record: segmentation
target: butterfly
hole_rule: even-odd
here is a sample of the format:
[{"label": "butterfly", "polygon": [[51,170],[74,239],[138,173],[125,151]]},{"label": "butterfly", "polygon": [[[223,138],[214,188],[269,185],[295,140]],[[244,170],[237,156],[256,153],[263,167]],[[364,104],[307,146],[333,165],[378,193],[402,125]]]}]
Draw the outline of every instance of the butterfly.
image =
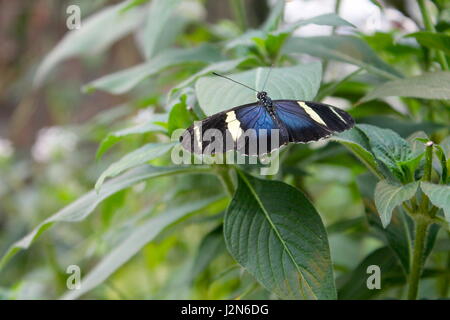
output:
[{"label": "butterfly", "polygon": [[[272,100],[265,91],[258,91],[243,84],[238,83],[257,92],[257,102],[243,105],[212,115],[201,121],[196,122],[186,129],[180,138],[183,148],[193,153],[200,154],[210,154],[223,153],[234,149],[245,155],[253,155],[260,156],[271,152],[289,143],[306,143],[320,140],[353,127],[355,123],[352,117],[346,112],[336,107],[326,104],[316,102],[299,100]],[[239,83],[223,75],[216,74],[234,82]]]}]

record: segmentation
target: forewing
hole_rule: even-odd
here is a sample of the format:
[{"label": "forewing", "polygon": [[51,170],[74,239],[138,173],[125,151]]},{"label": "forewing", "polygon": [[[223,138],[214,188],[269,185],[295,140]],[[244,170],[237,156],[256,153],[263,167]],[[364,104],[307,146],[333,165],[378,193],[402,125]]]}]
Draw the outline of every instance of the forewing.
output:
[{"label": "forewing", "polygon": [[340,132],[354,127],[354,121],[349,114],[344,111],[330,105],[314,102],[290,100],[276,100],[274,103],[277,116],[285,126],[288,132],[290,142],[297,142],[306,143],[312,141],[316,141],[329,136],[336,132]]}]

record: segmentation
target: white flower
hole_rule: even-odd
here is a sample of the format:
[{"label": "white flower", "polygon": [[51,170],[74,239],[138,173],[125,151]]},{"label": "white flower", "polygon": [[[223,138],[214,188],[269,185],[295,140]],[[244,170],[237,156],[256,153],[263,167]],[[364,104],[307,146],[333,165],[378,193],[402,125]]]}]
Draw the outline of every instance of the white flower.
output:
[{"label": "white flower", "polygon": [[40,129],[35,143],[32,148],[32,155],[35,160],[39,162],[46,162],[60,155],[63,155],[70,152],[74,150],[78,142],[78,138],[76,134],[64,128],[55,126],[51,127]]},{"label": "white flower", "polygon": [[13,145],[12,145],[11,141],[3,138],[0,138],[0,158],[10,158],[12,155],[14,151]]},{"label": "white flower", "polygon": [[151,108],[141,109],[139,110],[136,116],[132,119],[133,123],[137,124],[138,125],[142,124],[146,124],[151,121],[154,116],[154,108],[150,107]]}]

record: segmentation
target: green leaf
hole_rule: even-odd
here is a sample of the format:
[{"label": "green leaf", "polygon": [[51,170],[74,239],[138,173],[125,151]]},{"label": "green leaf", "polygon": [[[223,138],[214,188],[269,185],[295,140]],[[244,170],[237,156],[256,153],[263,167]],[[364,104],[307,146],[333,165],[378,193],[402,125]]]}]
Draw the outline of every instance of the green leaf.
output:
[{"label": "green leaf", "polygon": [[405,37],[413,37],[423,46],[432,49],[440,50],[447,54],[450,54],[450,35],[443,33],[437,33],[426,31],[422,31],[406,35]]},{"label": "green leaf", "polygon": [[213,63],[204,68],[179,84],[172,90],[172,94],[173,93],[189,85],[196,80],[204,75],[208,75],[213,72],[227,72],[232,70],[239,66],[242,63],[249,59],[245,58],[238,59],[221,61],[216,63]]},{"label": "green leaf", "polygon": [[264,23],[262,27],[262,31],[269,32],[275,30],[278,26],[281,21],[282,21],[285,7],[285,0],[278,0],[275,5],[270,11],[270,13],[268,17]]},{"label": "green leaf", "polygon": [[150,143],[129,153],[123,157],[118,161],[111,164],[100,176],[97,181],[94,188],[98,191],[101,187],[105,179],[109,177],[114,177],[128,169],[141,165],[149,161],[157,158],[163,155],[169,151],[176,143],[172,142],[173,143]]},{"label": "green leaf", "polygon": [[[99,53],[106,49],[114,42],[135,30],[142,22],[144,17],[144,12],[138,8],[131,9],[125,12],[120,12],[129,5],[130,1],[126,1],[115,5],[109,6],[85,19],[82,20],[82,28],[68,32],[64,37],[52,50],[44,59],[38,67],[34,80],[34,86],[38,86],[42,84],[48,73],[54,70],[55,66],[64,60],[79,55],[94,55]],[[114,26],[112,29],[104,26]]]},{"label": "green leaf", "polygon": [[[338,296],[340,300],[346,300],[350,299],[357,300],[368,300],[395,285],[404,283],[405,280],[396,258],[393,254],[391,249],[387,247],[383,247],[372,252],[359,264],[357,268],[347,275],[338,279],[337,282],[341,283],[338,290]],[[381,271],[381,290],[370,290],[367,285],[367,280],[370,275],[367,272],[368,267],[374,265],[379,267]]]},{"label": "green leaf", "polygon": [[366,101],[374,99],[395,96],[429,99],[450,99],[450,87],[448,84],[450,81],[450,72],[446,71],[439,71],[431,73],[426,73],[418,76],[402,79],[387,82],[377,87],[368,93],[361,101]]},{"label": "green leaf", "polygon": [[187,98],[185,94],[180,97],[180,101],[173,106],[169,114],[168,128],[168,132],[171,137],[173,132],[177,129],[185,129],[191,125],[193,121],[192,117],[190,113],[187,108],[188,108],[186,101]]},{"label": "green leaf", "polygon": [[87,275],[83,277],[83,283],[80,290],[75,290],[67,292],[61,299],[75,299],[96,287],[103,282],[144,247],[164,230],[189,214],[196,212],[221,199],[223,196],[217,196],[187,203],[186,205],[178,206],[149,219],[136,228],[116,247],[99,262]]},{"label": "green leaf", "polygon": [[336,294],[327,235],[319,214],[303,194],[298,190],[282,182],[257,179],[239,171],[237,190],[225,216],[224,225],[224,231],[225,239],[228,249],[234,258],[252,274],[262,285],[282,298],[289,299],[336,299]]},{"label": "green leaf", "polygon": [[289,54],[293,54],[304,53],[325,59],[330,59],[344,62],[356,65],[361,67],[372,73],[376,74],[387,79],[395,79],[402,76],[400,73],[379,58],[375,52],[361,39],[354,36],[340,35],[335,35],[331,36],[322,36],[301,38],[295,37],[289,39],[284,47],[283,52]]},{"label": "green leaf", "polygon": [[185,173],[208,172],[208,168],[199,166],[191,167],[184,166],[168,167],[154,167],[149,165],[145,165],[134,169],[120,176],[105,183],[102,189],[98,193],[94,190],[87,193],[42,222],[26,236],[12,245],[4,256],[0,259],[0,270],[20,249],[26,249],[46,230],[52,226],[55,222],[77,222],[83,220],[93,212],[97,205],[110,196],[135,184],[151,178],[171,175]]},{"label": "green leaf", "polygon": [[445,216],[446,220],[450,223],[450,186],[446,185],[439,185],[426,182],[420,182],[420,186],[422,190],[428,197],[433,204],[434,205],[442,209],[443,209]]},{"label": "green leaf", "polygon": [[165,132],[166,130],[160,126],[156,124],[152,123],[147,123],[149,124],[145,124],[127,128],[114,132],[108,134],[107,137],[102,140],[96,154],[96,159],[100,159],[105,152],[115,144],[121,140],[125,137],[131,135],[142,134],[152,132]]},{"label": "green leaf", "polygon": [[412,198],[415,194],[419,185],[419,182],[415,182],[404,185],[399,185],[393,184],[385,180],[380,180],[377,184],[375,191],[375,204],[378,211],[384,228],[388,226],[391,220],[392,216],[392,212],[396,207],[400,205],[404,202]]},{"label": "green leaf", "polygon": [[194,260],[190,274],[190,279],[194,280],[200,273],[202,273],[215,257],[224,252],[226,248],[224,240],[223,231],[223,227],[224,226],[220,225],[205,236],[202,240],[199,246],[197,254]]},{"label": "green leaf", "polygon": [[355,26],[349,22],[343,19],[335,13],[328,13],[311,18],[303,20],[298,21],[294,23],[283,27],[277,30],[277,33],[285,33],[283,32],[291,33],[300,27],[311,24],[320,25],[333,26],[337,27],[342,26],[346,26],[355,28]]},{"label": "green leaf", "polygon": [[216,61],[220,59],[220,54],[214,46],[206,44],[198,47],[183,49],[170,49],[160,54],[149,61],[127,69],[102,77],[87,84],[83,88],[84,91],[91,92],[97,90],[102,90],[114,94],[122,94],[127,92],[133,88],[146,78],[156,74],[169,67],[189,62],[197,62],[204,63]]},{"label": "green leaf", "polygon": [[368,137],[371,150],[377,159],[388,167],[400,180],[404,180],[404,173],[401,167],[401,164],[413,159],[415,156],[412,152],[411,148],[407,141],[402,138],[395,132],[389,129],[383,129],[371,125],[361,124],[357,126]]},{"label": "green leaf", "polygon": [[361,130],[357,127],[353,128],[353,129],[343,132],[331,137],[331,139],[338,142],[342,144],[352,152],[373,174],[380,179],[383,179],[383,174],[380,170],[376,160],[374,156],[370,150],[370,146],[367,138]]},{"label": "green leaf", "polygon": [[[272,68],[270,78],[265,89],[269,94],[272,99],[291,99],[312,100],[315,96],[320,85],[321,77],[321,67],[320,62],[292,67]],[[196,83],[196,92],[200,106],[208,116],[231,108],[240,105],[257,101],[255,93],[248,89],[234,83],[218,77],[202,77]],[[270,68],[259,68],[254,70],[228,75],[233,79],[256,89],[261,90]]]},{"label": "green leaf", "polygon": [[[184,25],[184,20],[181,26],[178,26],[180,18],[174,15],[175,10],[180,3],[180,0],[153,0],[148,10],[145,28],[143,32],[144,37],[143,41],[145,57],[149,59],[154,56],[155,53],[167,47],[168,44],[164,38],[165,34],[164,31],[172,25],[177,25],[177,30]],[[162,44],[166,42],[166,46]]]}]

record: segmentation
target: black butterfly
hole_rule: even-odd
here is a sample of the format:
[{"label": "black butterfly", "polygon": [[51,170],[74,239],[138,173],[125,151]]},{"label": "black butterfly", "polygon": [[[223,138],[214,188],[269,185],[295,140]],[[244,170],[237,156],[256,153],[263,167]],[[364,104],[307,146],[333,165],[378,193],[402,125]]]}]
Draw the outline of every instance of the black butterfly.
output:
[{"label": "black butterfly", "polygon": [[330,136],[335,133],[349,129],[354,126],[354,121],[350,115],[344,111],[333,106],[321,103],[298,100],[272,100],[265,91],[257,91],[258,102],[239,106],[226,111],[215,114],[190,126],[180,138],[183,147],[190,152],[202,154],[212,154],[236,150],[245,155],[263,155],[290,143],[306,143],[319,140]]}]

